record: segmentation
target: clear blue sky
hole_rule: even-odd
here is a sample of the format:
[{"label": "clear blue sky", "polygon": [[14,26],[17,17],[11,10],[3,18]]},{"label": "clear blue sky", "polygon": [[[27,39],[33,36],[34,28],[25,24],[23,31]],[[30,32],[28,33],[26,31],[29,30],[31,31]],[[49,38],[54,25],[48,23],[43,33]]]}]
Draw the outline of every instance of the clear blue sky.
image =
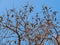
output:
[{"label": "clear blue sky", "polygon": [[[18,9],[17,10],[22,8],[23,6],[27,4],[28,1],[29,3],[30,4],[34,6],[34,12],[38,12],[41,11],[41,8],[43,4],[47,5],[48,7],[52,7],[52,9],[58,11],[57,17],[59,18],[60,16],[60,0],[0,0],[0,16],[4,11],[5,13],[6,9],[10,9],[14,7],[14,8]],[[23,43],[21,44],[23,45]]]}]

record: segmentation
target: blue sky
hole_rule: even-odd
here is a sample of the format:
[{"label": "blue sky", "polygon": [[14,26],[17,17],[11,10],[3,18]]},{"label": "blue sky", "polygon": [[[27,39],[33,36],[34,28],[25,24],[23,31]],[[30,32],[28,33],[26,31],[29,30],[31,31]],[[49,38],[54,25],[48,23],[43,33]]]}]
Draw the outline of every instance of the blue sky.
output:
[{"label": "blue sky", "polygon": [[[60,7],[59,3],[60,5],[60,0],[0,0],[0,14],[2,11],[3,13],[5,9],[6,11],[6,7],[7,9],[12,8],[14,7],[18,9],[20,8],[28,2],[32,5],[36,6],[35,7],[35,10],[38,10],[41,8],[43,4],[49,5],[48,6],[53,8],[53,9],[58,11],[59,12],[60,12],[59,9],[60,11]],[[14,6],[13,7],[13,5],[14,5]],[[37,8],[38,8],[39,9],[37,9]]]},{"label": "blue sky", "polygon": [[60,0],[0,0],[0,14],[1,14],[5,11],[7,10],[5,9],[10,9],[14,7],[14,8],[19,9],[20,9],[25,5],[26,5],[28,1],[31,5],[35,6],[35,13],[36,11],[39,12],[40,11],[43,4],[44,4],[50,7],[54,10],[58,11],[58,15],[60,15],[59,12],[60,14],[60,8],[59,3],[60,5]]},{"label": "blue sky", "polygon": [[4,11],[6,11],[6,9],[10,9],[14,7],[14,8],[19,9],[21,9],[25,4],[26,6],[27,2],[31,5],[35,6],[34,7],[34,12],[38,12],[41,11],[42,6],[43,4],[47,5],[47,6],[52,8],[54,10],[58,11],[57,16],[59,19],[60,11],[60,0],[0,0],[0,15],[3,14]]},{"label": "blue sky", "polygon": [[[5,13],[6,9],[10,9],[13,8],[17,9],[17,10],[22,8],[23,6],[27,4],[27,2],[31,5],[35,6],[34,7],[34,12],[38,12],[41,11],[42,5],[44,4],[48,6],[48,7],[52,7],[52,9],[58,11],[58,13],[56,17],[59,18],[60,16],[60,0],[0,0],[0,15],[3,14],[4,11]],[[21,44],[23,45],[23,43]]]}]

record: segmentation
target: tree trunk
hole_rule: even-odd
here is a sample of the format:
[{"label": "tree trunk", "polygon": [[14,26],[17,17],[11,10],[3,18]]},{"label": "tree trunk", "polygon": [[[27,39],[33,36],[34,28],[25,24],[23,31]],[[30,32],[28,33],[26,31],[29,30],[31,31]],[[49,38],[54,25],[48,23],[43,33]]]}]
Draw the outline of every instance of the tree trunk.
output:
[{"label": "tree trunk", "polygon": [[31,42],[29,42],[29,45],[31,45]]},{"label": "tree trunk", "polygon": [[20,45],[20,42],[21,44],[20,36],[18,36],[18,45]]},{"label": "tree trunk", "polygon": [[31,45],[30,38],[28,38],[29,42],[29,45]]},{"label": "tree trunk", "polygon": [[60,37],[57,37],[56,42],[57,40],[58,45],[60,45]]}]

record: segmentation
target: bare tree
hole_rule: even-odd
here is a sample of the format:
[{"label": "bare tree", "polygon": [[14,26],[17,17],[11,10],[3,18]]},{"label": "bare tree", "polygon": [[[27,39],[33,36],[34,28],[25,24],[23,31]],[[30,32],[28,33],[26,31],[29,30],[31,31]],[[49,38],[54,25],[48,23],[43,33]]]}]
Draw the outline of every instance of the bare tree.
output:
[{"label": "bare tree", "polygon": [[[27,5],[22,8],[21,10],[17,11],[15,9],[10,9],[6,11],[7,13],[2,16],[0,16],[0,25],[1,27],[4,27],[4,29],[1,29],[3,32],[5,28],[7,29],[5,31],[8,31],[8,32],[6,32],[7,34],[3,36],[4,38],[11,38],[11,37],[14,37],[14,35],[13,34],[15,34],[15,38],[16,38],[16,34],[18,39],[17,40],[18,40],[18,45],[20,45],[22,37],[22,39],[25,31],[24,30],[25,30],[25,26],[26,26],[27,21],[30,12],[31,13],[33,8],[32,6],[29,6]],[[6,37],[7,34],[10,36]],[[13,36],[11,36],[9,34],[10,33],[11,35],[13,35]],[[4,34],[5,32],[3,33]],[[16,43],[16,41],[15,42]],[[10,32],[9,31],[10,31]],[[9,32],[9,33],[8,33]],[[2,37],[2,36],[1,36]]]},{"label": "bare tree", "polygon": [[[35,17],[34,14],[32,14],[34,16],[31,16],[31,14],[33,12],[33,8],[35,7],[27,5],[25,6],[21,9],[22,10],[17,11],[14,9],[10,9],[6,11],[7,13],[1,16],[0,17],[0,24],[1,28],[0,32],[1,34],[0,38],[4,39],[5,38],[9,38],[13,37],[17,39],[17,41],[15,40],[14,42],[16,45],[21,45],[21,40],[23,40],[23,41],[27,39],[29,42],[29,44],[27,45],[44,45],[45,40],[49,41],[47,40],[54,40],[52,39],[53,37],[56,41],[56,42],[53,43],[56,43],[57,42],[58,44],[59,45],[59,41],[58,40],[60,39],[59,36],[60,29],[58,32],[57,28],[58,30],[60,27],[60,26],[56,25],[60,23],[58,21],[57,23],[56,13],[58,12],[51,10],[53,9],[46,7],[48,6],[43,6],[42,8],[42,12],[41,16],[44,16],[41,18],[39,13],[36,13]],[[11,44],[12,41],[7,40],[9,41],[5,42],[10,44],[8,45],[12,45]],[[30,15],[31,17],[29,18]],[[2,44],[5,45],[7,44]],[[1,33],[2,31],[3,33]],[[3,36],[1,35],[3,34]],[[55,37],[54,35],[55,33]],[[54,33],[54,31],[55,31],[55,32]],[[8,32],[9,32],[9,33],[8,34]],[[8,35],[8,36],[7,37],[7,35]],[[50,37],[49,38],[49,36],[50,36]],[[2,40],[1,39],[1,41],[2,41]],[[17,43],[18,44],[16,44],[16,43]]]},{"label": "bare tree", "polygon": [[[60,26],[58,26],[60,22],[59,21],[58,22],[56,16],[57,11],[53,11],[52,9],[47,7],[47,6],[44,6],[42,7],[42,15],[43,17],[42,18],[38,16],[40,16],[39,13],[36,13],[35,17],[32,17],[32,20],[31,21],[32,23],[30,23],[28,22],[28,23],[27,22],[25,27],[26,27],[26,31],[25,32],[27,32],[24,37],[26,37],[29,40],[29,45],[33,45],[34,42],[34,45],[44,45],[45,40],[49,41],[50,40],[53,41],[54,45],[59,45],[59,40],[60,39],[59,36],[60,36],[59,33],[60,33],[60,30],[59,29],[60,29],[59,27],[60,27]],[[57,30],[58,27],[58,30]],[[30,24],[30,25],[29,24]],[[59,30],[59,31],[58,30]]]}]

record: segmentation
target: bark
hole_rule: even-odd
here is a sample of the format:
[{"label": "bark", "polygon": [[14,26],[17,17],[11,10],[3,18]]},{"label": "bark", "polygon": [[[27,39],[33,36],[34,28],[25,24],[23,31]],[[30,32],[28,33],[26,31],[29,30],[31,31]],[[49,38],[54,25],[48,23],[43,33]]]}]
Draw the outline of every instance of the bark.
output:
[{"label": "bark", "polygon": [[60,39],[56,39],[56,40],[58,44],[59,45],[60,45],[60,42],[57,40],[60,40]]},{"label": "bark", "polygon": [[29,45],[31,45],[31,42],[29,42]]},{"label": "bark", "polygon": [[21,43],[20,36],[18,36],[18,45],[22,44]]},{"label": "bark", "polygon": [[31,45],[30,37],[29,39],[28,37],[29,43],[29,45]]}]

